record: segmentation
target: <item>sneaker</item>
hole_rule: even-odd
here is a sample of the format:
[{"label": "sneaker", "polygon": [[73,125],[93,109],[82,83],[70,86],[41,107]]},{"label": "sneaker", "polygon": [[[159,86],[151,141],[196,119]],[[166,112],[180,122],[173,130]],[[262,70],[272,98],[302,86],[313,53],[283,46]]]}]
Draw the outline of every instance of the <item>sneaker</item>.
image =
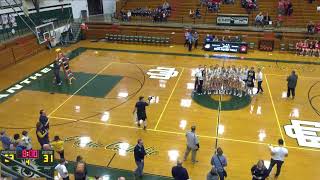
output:
[{"label": "sneaker", "polygon": [[146,130],[146,126],[145,127],[144,125],[143,130]]}]

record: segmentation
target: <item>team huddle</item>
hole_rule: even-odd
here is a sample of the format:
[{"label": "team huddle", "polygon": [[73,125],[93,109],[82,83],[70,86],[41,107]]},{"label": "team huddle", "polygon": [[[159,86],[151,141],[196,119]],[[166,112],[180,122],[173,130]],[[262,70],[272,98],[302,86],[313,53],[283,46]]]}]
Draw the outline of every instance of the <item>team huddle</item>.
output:
[{"label": "team huddle", "polygon": [[317,41],[311,41],[305,40],[304,42],[302,41],[297,42],[296,45],[296,51],[297,55],[316,56],[320,57],[320,43],[317,39]]},{"label": "team huddle", "polygon": [[200,65],[195,71],[195,85],[194,89],[199,95],[206,94],[219,94],[232,95],[240,97],[244,95],[254,95],[253,89],[256,78],[258,82],[258,93],[263,91],[261,86],[262,80],[262,73],[260,68],[258,68],[257,78],[253,66],[249,69],[247,66],[241,67],[235,67],[234,65],[226,67],[221,67],[218,65],[208,67]]}]

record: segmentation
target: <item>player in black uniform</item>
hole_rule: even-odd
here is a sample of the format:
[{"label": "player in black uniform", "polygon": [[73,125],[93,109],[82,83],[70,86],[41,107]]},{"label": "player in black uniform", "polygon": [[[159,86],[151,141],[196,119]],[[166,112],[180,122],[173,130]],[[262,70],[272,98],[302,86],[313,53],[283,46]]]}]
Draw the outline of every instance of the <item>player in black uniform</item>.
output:
[{"label": "player in black uniform", "polygon": [[149,106],[150,102],[150,100],[153,98],[151,97],[148,98],[148,102],[146,102],[145,103],[144,98],[145,97],[141,96],[140,95],[139,100],[135,105],[135,109],[134,107],[133,115],[135,112],[137,115],[137,124],[139,128],[140,126],[140,121],[143,121],[143,125],[144,125],[143,129],[146,130],[146,122],[147,118],[146,111],[146,106]]},{"label": "player in black uniform", "polygon": [[245,83],[247,83],[248,91],[247,93],[250,95],[253,95],[253,91],[255,78],[255,74],[254,67],[251,67],[251,68],[248,72],[247,82]]}]

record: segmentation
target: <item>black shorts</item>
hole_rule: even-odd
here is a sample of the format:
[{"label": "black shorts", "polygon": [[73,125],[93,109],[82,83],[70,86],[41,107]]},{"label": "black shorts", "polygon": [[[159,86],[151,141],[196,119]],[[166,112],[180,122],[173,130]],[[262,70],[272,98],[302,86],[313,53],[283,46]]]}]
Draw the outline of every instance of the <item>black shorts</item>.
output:
[{"label": "black shorts", "polygon": [[147,117],[145,113],[138,113],[137,116],[137,121],[143,120],[144,122],[147,118]]}]

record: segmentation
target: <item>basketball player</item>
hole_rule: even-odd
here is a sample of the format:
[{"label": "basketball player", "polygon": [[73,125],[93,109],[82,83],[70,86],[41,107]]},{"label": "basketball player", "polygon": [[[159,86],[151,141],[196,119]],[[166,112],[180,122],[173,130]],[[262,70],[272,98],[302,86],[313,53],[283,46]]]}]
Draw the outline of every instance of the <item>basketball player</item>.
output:
[{"label": "basketball player", "polygon": [[137,122],[138,120],[137,124],[139,128],[140,126],[140,121],[143,121],[143,129],[146,130],[147,120],[146,110],[146,106],[149,106],[150,102],[150,100],[153,98],[151,97],[148,98],[148,102],[146,102],[145,103],[144,98],[145,97],[141,96],[140,95],[139,100],[135,105],[135,107],[133,111],[133,115],[135,112],[137,115]]},{"label": "basketball player", "polygon": [[248,93],[249,95],[253,95],[253,91],[255,78],[255,74],[254,67],[250,67],[252,68],[248,71],[247,81]]},{"label": "basketball player", "polygon": [[313,51],[313,55],[316,56],[320,57],[320,52],[319,54],[320,50],[320,44],[318,40],[316,41],[314,46],[315,46]]}]

